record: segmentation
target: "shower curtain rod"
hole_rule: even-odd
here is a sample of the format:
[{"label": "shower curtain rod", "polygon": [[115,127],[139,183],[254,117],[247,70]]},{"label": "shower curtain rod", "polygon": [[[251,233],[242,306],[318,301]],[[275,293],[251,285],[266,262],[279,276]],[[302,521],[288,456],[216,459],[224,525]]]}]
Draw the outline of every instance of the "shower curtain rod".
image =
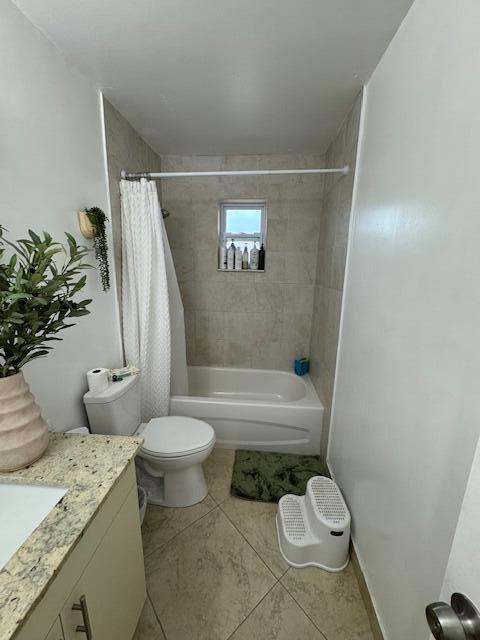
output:
[{"label": "shower curtain rod", "polygon": [[315,174],[338,174],[347,175],[350,167],[346,165],[340,168],[308,169],[290,169],[286,170],[282,169],[276,170],[228,171],[181,172],[153,172],[133,173],[121,171],[121,179],[139,179],[143,178],[150,179],[184,177],[232,176],[250,176],[273,175]]}]

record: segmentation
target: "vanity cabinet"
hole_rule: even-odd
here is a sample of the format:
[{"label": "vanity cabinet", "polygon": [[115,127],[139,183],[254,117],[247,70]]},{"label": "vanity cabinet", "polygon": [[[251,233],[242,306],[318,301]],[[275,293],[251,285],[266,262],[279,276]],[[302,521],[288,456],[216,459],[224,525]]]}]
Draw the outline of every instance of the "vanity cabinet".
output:
[{"label": "vanity cabinet", "polygon": [[145,578],[135,473],[133,461],[104,503],[43,597],[15,638],[21,640],[131,640],[146,598]]},{"label": "vanity cabinet", "polygon": [[47,635],[45,639],[46,640],[65,640],[63,633],[63,630],[61,625],[60,618],[57,618],[54,624]]},{"label": "vanity cabinet", "polygon": [[138,514],[138,500],[136,491],[130,493],[126,501],[67,600],[60,614],[65,640],[79,640],[83,634],[77,632],[78,627],[85,627],[84,640],[90,640],[88,636],[95,640],[131,640],[145,598],[144,591],[144,569],[141,545],[137,545],[138,527],[132,526],[132,513]]}]

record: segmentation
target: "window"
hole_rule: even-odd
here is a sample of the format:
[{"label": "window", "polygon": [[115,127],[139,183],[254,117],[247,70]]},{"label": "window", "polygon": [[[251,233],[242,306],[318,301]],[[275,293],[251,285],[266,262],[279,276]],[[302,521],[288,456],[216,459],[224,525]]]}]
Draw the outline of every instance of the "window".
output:
[{"label": "window", "polygon": [[260,249],[261,245],[266,243],[266,205],[265,201],[251,200],[243,200],[239,201],[224,201],[220,203],[219,212],[219,238],[220,256],[222,247],[229,247],[233,241],[235,247],[240,247],[241,251],[246,247],[249,255],[255,244],[257,249]]}]

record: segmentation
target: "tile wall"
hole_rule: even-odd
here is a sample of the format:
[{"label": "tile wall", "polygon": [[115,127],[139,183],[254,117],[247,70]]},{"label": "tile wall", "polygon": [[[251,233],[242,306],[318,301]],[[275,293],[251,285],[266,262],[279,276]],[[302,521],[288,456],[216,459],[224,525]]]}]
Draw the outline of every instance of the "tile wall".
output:
[{"label": "tile wall", "polygon": [[[288,176],[179,178],[162,180],[162,206],[171,212],[166,224],[185,308],[188,364],[262,368],[291,369],[294,358],[308,353],[310,342],[321,203],[323,190],[323,178],[315,176]],[[232,198],[259,198],[267,200],[266,273],[224,273],[217,271],[218,247],[218,201]],[[181,171],[238,170],[279,168],[324,167],[325,158],[320,155],[271,155],[267,156],[162,156],[162,171]]]},{"label": "tile wall", "polygon": [[139,135],[126,119],[104,98],[104,109],[107,159],[111,208],[111,219],[114,248],[114,261],[119,303],[121,309],[121,280],[122,260],[120,195],[119,186],[120,174],[122,170],[134,172],[155,171],[160,171],[160,158]]},{"label": "tile wall", "polygon": [[327,151],[326,158],[326,166],[340,166],[349,165],[350,171],[347,176],[326,176],[324,183],[324,196],[319,219],[318,253],[314,289],[314,303],[313,308],[310,346],[311,376],[317,392],[325,407],[324,422],[322,434],[321,453],[325,455],[327,447],[338,341],[351,208],[361,104],[361,93],[357,98],[352,109],[344,121],[337,135]]},{"label": "tile wall", "polygon": [[[361,102],[360,95],[325,155],[196,156],[158,156],[108,101],[104,101],[107,151],[117,287],[121,286],[121,224],[118,180],[122,169],[139,171],[182,171],[237,170],[336,166],[351,165],[349,176],[280,176],[185,178],[165,179],[158,183],[163,207],[172,212],[166,223],[185,309],[188,364],[281,369],[290,370],[295,357],[309,354],[311,361],[311,377],[326,409],[321,452],[326,450],[334,379]],[[221,199],[261,198],[267,201],[267,252],[265,273],[226,273],[217,271],[218,227],[218,204]]]}]

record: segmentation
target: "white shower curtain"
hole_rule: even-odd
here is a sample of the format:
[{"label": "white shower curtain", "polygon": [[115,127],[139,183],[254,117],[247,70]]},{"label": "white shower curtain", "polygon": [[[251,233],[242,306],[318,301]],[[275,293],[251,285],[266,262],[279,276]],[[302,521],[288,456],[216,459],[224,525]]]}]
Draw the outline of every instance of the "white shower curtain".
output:
[{"label": "white shower curtain", "polygon": [[171,377],[171,330],[168,283],[166,264],[170,261],[169,249],[155,182],[143,179],[139,181],[120,181],[122,221],[122,303],[124,347],[126,362],[137,366],[141,371],[142,420],[147,421],[152,418],[168,415]]}]

